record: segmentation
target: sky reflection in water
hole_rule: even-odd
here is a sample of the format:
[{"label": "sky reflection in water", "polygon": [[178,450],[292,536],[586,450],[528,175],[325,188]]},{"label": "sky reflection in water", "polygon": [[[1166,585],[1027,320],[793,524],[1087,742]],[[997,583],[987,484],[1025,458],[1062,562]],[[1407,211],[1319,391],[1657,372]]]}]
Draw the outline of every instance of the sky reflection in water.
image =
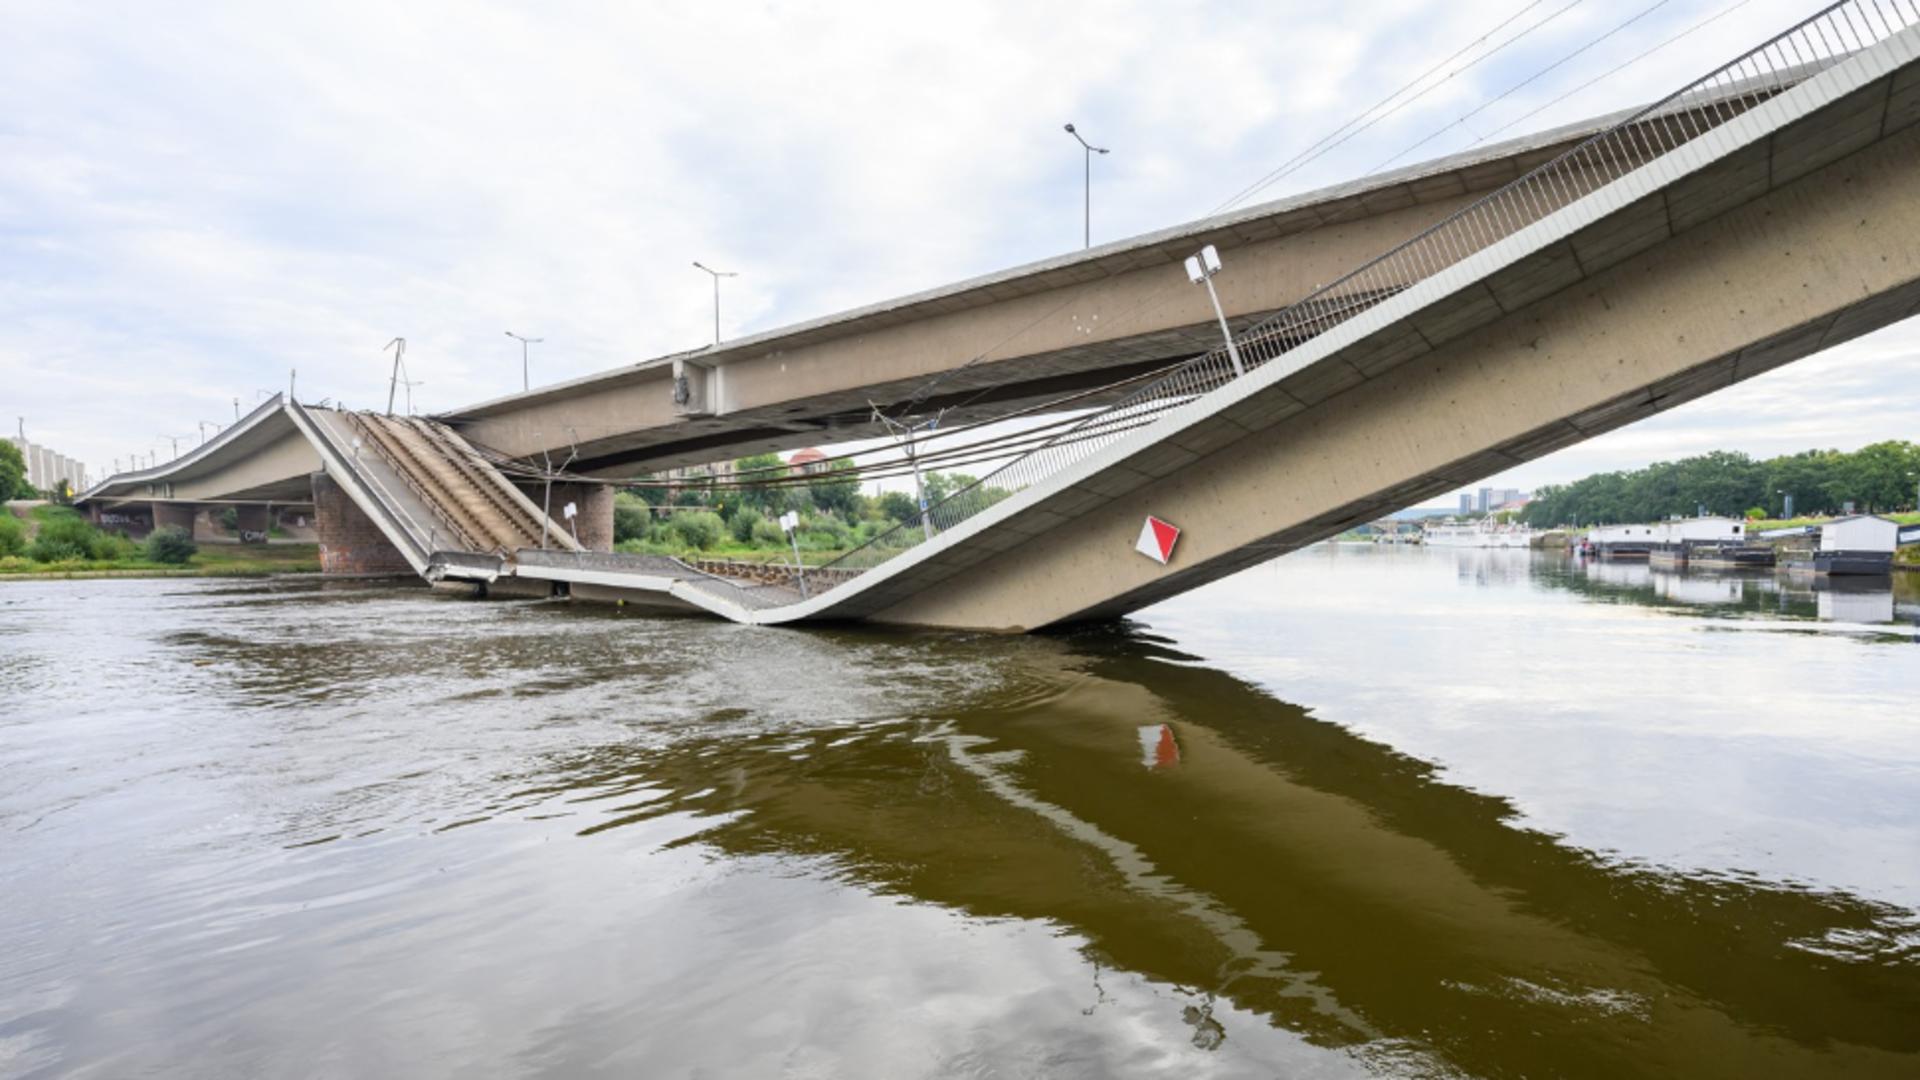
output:
[{"label": "sky reflection in water", "polygon": [[40,583],[0,587],[0,683],[15,690],[1,721],[0,1075],[362,1076],[382,1074],[620,1076],[1902,1075],[1919,1068],[1920,748],[1907,693],[1920,671],[1911,592],[1890,596],[1891,623],[1821,620],[1820,594],[1767,580],[1667,579],[1645,568],[1587,568],[1510,553],[1313,549],[1152,610],[1134,626],[1050,637],[771,631],[557,604],[462,603],[414,589],[168,581]]}]

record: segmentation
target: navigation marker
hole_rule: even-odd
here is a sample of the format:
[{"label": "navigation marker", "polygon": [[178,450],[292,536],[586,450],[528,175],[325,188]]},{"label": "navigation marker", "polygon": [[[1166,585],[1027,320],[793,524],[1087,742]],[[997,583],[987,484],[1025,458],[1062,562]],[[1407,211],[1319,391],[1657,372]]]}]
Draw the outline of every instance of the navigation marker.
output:
[{"label": "navigation marker", "polygon": [[1167,564],[1181,529],[1150,515],[1146,519],[1135,545],[1137,551],[1163,565]]}]

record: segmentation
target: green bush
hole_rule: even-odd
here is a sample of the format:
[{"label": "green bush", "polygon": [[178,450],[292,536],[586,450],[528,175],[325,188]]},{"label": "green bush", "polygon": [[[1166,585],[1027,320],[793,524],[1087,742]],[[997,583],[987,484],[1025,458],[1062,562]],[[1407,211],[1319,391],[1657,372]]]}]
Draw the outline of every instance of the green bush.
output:
[{"label": "green bush", "polygon": [[28,548],[28,556],[37,562],[48,563],[83,560],[89,558],[85,548],[69,540],[49,537],[43,534]]},{"label": "green bush", "polygon": [[828,516],[818,516],[807,521],[800,534],[800,546],[806,550],[839,550],[850,546],[851,533],[840,521]]},{"label": "green bush", "polygon": [[718,546],[728,534],[725,522],[718,515],[708,511],[675,514],[670,520],[671,527],[679,535],[686,546],[703,550]]},{"label": "green bush", "polygon": [[614,512],[614,536],[616,542],[639,539],[645,537],[652,522],[652,515],[646,502],[640,498],[628,492],[620,492],[615,495]]},{"label": "green bush", "polygon": [[[42,508],[51,511],[41,516],[42,523],[34,546],[46,551],[72,551],[78,554],[60,555],[59,559],[74,558],[90,559],[110,557],[111,547],[109,538],[73,511]],[[33,555],[38,561],[58,561]]]},{"label": "green bush", "polygon": [[102,532],[91,548],[93,558],[105,560],[132,560],[141,556],[143,550],[141,545],[122,534]]},{"label": "green bush", "polygon": [[751,530],[750,540],[757,546],[785,546],[787,542],[784,531],[775,520],[764,518],[755,523]]},{"label": "green bush", "polygon": [[5,509],[0,509],[0,557],[20,555],[27,547],[24,524]]},{"label": "green bush", "polygon": [[729,524],[734,539],[742,543],[749,543],[754,540],[757,527],[766,521],[765,516],[753,508],[742,508],[735,512]]},{"label": "green bush", "polygon": [[164,526],[154,530],[147,538],[145,546],[146,558],[157,563],[184,565],[197,553],[197,546],[186,530],[176,526]]}]

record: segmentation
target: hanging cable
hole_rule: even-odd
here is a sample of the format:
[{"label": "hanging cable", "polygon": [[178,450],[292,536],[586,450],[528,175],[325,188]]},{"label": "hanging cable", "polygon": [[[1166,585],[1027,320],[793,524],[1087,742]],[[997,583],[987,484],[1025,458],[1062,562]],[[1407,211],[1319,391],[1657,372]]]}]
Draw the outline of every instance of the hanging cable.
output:
[{"label": "hanging cable", "polygon": [[1736,0],[1718,12],[1601,74],[1567,91],[1538,107],[1481,136],[1468,145],[1469,149],[1505,132],[1556,105],[1702,29],[1752,2],[1752,0]]},{"label": "hanging cable", "polygon": [[1452,71],[1436,82],[1358,127],[1353,127],[1369,114],[1381,108],[1449,63],[1470,51],[1544,1],[1534,1],[1383,99],[1300,152],[1264,177],[1209,212],[1209,217],[1229,209],[1317,160],[1354,137],[1412,104],[1459,75],[1485,61],[1576,7],[1585,0],[1572,0],[1482,55]]},{"label": "hanging cable", "polygon": [[1371,176],[1456,127],[1464,125],[1468,120],[1562,66],[1666,5],[1671,0],[1655,0],[1655,2],[1618,24],[1614,28],[1582,45],[1553,63],[1529,76],[1450,123],[1431,133],[1367,171],[1363,176]]}]

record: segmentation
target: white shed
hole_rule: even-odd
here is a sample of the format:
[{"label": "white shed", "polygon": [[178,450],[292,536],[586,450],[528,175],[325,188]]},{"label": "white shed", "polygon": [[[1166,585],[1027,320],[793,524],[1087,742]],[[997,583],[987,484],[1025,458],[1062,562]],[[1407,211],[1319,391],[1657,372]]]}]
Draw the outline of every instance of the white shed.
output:
[{"label": "white shed", "polygon": [[1898,523],[1877,515],[1857,515],[1833,520],[1822,525],[1820,536],[1820,551],[1825,552],[1891,553],[1897,548]]},{"label": "white shed", "polygon": [[1723,516],[1711,516],[1668,522],[1668,543],[1720,543],[1740,540],[1744,532],[1743,522]]}]

